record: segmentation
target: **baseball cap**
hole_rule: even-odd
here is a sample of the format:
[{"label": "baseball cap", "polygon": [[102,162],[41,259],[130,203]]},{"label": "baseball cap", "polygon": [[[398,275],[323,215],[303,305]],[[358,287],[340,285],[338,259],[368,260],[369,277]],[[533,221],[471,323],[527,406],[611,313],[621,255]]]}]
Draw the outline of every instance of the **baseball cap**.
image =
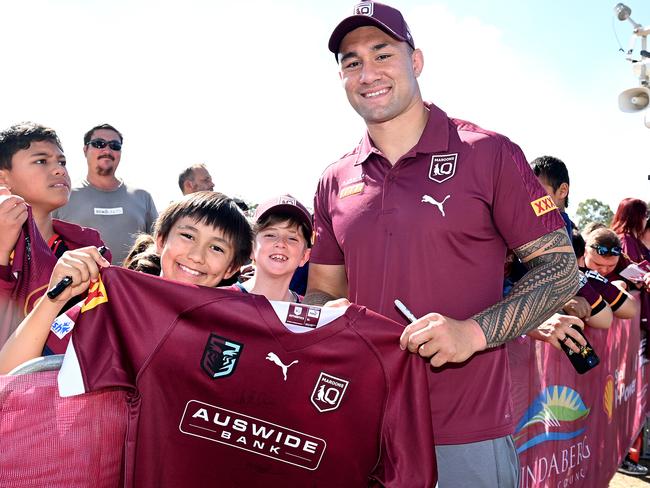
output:
[{"label": "baseball cap", "polygon": [[331,34],[328,45],[330,51],[337,56],[341,42],[346,35],[353,30],[359,27],[366,26],[374,26],[382,30],[394,38],[401,41],[406,42],[415,49],[414,42],[408,26],[401,13],[395,8],[376,2],[362,2],[355,5],[352,15],[341,21]]},{"label": "baseball cap", "polygon": [[313,228],[311,215],[307,208],[291,195],[286,194],[271,199],[258,206],[255,213],[255,221],[259,221],[271,213],[285,213],[294,216],[298,222],[305,225],[308,231],[309,235],[313,234]]}]

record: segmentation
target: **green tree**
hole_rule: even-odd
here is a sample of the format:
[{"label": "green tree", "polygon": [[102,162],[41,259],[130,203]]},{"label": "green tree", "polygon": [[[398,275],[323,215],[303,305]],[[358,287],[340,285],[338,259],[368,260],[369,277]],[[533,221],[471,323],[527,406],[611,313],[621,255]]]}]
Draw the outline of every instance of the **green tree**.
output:
[{"label": "green tree", "polygon": [[610,224],[614,214],[608,205],[596,199],[587,199],[587,200],[580,202],[576,211],[576,215],[578,218],[577,226],[581,229],[590,222],[599,222],[609,227]]}]

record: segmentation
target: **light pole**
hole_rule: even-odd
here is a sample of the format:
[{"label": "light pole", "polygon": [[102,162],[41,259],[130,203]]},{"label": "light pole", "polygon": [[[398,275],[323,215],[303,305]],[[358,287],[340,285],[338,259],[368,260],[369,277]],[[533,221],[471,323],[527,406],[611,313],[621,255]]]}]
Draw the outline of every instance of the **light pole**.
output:
[{"label": "light pole", "polygon": [[[650,63],[650,53],[647,49],[647,37],[650,32],[650,28],[646,28],[634,21],[631,17],[631,9],[623,3],[618,3],[614,8],[614,12],[620,21],[629,21],[633,27],[633,34],[631,40],[630,47],[626,54],[626,59],[633,64],[633,72],[638,78],[640,86],[623,91],[618,97],[619,108],[624,112],[638,112],[646,109],[650,103],[650,81],[648,64]],[[632,57],[636,40],[639,36],[641,40],[640,60]],[[650,119],[647,110],[644,117],[644,122],[646,127],[650,128]]]}]

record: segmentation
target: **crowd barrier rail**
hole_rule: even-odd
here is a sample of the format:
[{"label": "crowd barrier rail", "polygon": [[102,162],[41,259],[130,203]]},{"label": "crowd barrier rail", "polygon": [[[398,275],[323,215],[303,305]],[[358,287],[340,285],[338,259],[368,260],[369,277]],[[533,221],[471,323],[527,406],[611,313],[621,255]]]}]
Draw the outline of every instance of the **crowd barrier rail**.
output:
[{"label": "crowd barrier rail", "polygon": [[57,377],[60,359],[51,357],[32,361],[13,371],[12,375],[0,376],[0,488],[116,488],[120,486],[122,461],[126,431],[127,411],[124,391],[113,389],[64,398],[58,396]]}]

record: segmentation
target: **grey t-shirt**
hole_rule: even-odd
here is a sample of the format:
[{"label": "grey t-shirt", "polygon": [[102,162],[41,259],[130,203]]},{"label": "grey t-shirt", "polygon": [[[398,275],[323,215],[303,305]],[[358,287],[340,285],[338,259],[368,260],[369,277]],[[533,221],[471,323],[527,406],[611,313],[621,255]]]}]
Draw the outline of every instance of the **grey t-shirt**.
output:
[{"label": "grey t-shirt", "polygon": [[126,256],[133,243],[136,234],[144,232],[150,233],[158,214],[153,199],[147,191],[129,186],[122,181],[119,187],[112,191],[101,190],[91,185],[88,181],[84,180],[81,185],[72,189],[70,200],[66,206],[55,210],[53,217],[98,230],[103,240],[110,249],[113,256],[113,264],[120,265]]}]

